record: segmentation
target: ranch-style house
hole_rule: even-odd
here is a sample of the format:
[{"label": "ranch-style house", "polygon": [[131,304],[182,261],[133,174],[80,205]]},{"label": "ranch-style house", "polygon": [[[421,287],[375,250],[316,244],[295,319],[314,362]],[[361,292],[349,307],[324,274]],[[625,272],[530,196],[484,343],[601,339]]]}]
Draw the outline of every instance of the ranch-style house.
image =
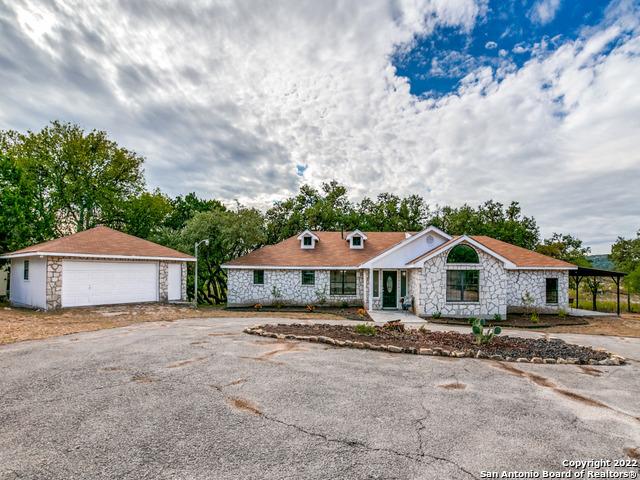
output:
[{"label": "ranch-style house", "polygon": [[578,268],[574,265],[486,236],[452,236],[435,227],[431,226],[419,232],[365,232],[305,231],[274,245],[265,246],[225,264],[228,274],[228,305],[233,306],[248,306],[258,304],[322,305],[339,304],[361,305],[368,309],[398,309],[404,306],[423,316],[438,314],[451,317],[491,317],[497,314],[504,316],[509,312],[533,307],[542,312],[553,312],[569,308],[568,289],[569,271]]}]

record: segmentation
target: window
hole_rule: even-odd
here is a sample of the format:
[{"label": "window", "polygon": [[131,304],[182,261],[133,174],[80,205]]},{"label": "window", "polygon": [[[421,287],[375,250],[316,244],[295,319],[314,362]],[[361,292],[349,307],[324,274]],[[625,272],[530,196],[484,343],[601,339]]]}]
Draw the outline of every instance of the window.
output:
[{"label": "window", "polygon": [[546,278],[546,304],[558,304],[558,278]]},{"label": "window", "polygon": [[400,295],[401,297],[405,297],[407,293],[407,272],[405,271],[401,271],[400,274]]},{"label": "window", "polygon": [[264,284],[264,270],[254,270],[253,273],[253,284],[257,285],[261,285]]},{"label": "window", "polygon": [[303,238],[303,245],[306,246],[312,246],[312,237],[310,236],[306,236],[304,237]]},{"label": "window", "polygon": [[477,252],[473,248],[468,245],[464,244],[459,244],[452,248],[448,255],[447,259],[447,263],[453,264],[460,263],[479,263],[479,258]]},{"label": "window", "polygon": [[447,270],[447,283],[446,298],[447,302],[479,302],[479,270]]},{"label": "window", "polygon": [[24,262],[23,277],[24,280],[29,280],[29,260],[25,260]]},{"label": "window", "polygon": [[373,275],[373,297],[378,298],[379,296],[379,272],[378,270],[374,270]]},{"label": "window", "polygon": [[352,246],[361,246],[362,242],[362,238],[359,236],[354,236],[351,241],[352,241]]},{"label": "window", "polygon": [[315,271],[311,270],[303,270],[302,273],[302,285],[315,285]]},{"label": "window", "polygon": [[334,270],[330,272],[330,295],[356,295],[356,270]]}]

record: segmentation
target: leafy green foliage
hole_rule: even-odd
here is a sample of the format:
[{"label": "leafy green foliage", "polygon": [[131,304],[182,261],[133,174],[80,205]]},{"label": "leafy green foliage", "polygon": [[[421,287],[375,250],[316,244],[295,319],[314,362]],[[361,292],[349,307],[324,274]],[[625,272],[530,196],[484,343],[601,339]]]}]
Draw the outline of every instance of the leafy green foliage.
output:
[{"label": "leafy green foliage", "polygon": [[354,329],[355,333],[363,335],[372,336],[376,334],[377,332],[376,328],[374,325],[366,324],[359,324],[354,327]]},{"label": "leafy green foliage", "polygon": [[3,170],[18,180],[26,197],[22,205],[30,210],[25,215],[35,218],[39,227],[45,227],[34,236],[44,239],[88,229],[98,224],[112,224],[122,221],[126,203],[144,191],[144,182],[142,166],[143,158],[119,146],[107,138],[106,132],[98,131],[85,132],[79,126],[67,123],[54,122],[40,131],[23,134],[12,131],[3,132],[0,144],[0,153],[8,163]]},{"label": "leafy green foliage", "polygon": [[432,314],[432,318],[437,319],[441,318],[442,314],[442,313],[438,311],[439,312],[435,312]]},{"label": "leafy green foliage", "polygon": [[534,218],[523,216],[518,202],[512,202],[507,208],[501,203],[490,200],[474,208],[466,204],[458,208],[445,206],[439,209],[428,222],[452,235],[485,235],[529,249],[535,249],[539,239],[539,230]]},{"label": "leafy green foliage", "polygon": [[500,326],[490,327],[485,329],[485,319],[472,318],[468,320],[471,324],[472,332],[478,345],[486,344],[490,343],[495,336],[500,334],[502,330]]},{"label": "leafy green foliage", "polygon": [[618,270],[629,273],[624,280],[625,287],[631,292],[640,293],[640,229],[637,233],[636,238],[626,239],[622,237],[618,237],[617,241],[612,245],[611,254],[611,259]]},{"label": "leafy green foliage", "polygon": [[502,317],[499,313],[495,313],[493,317],[494,321],[502,321]]},{"label": "leafy green foliage", "polygon": [[590,248],[584,246],[582,241],[572,235],[566,234],[553,233],[551,237],[544,240],[544,242],[536,247],[536,251],[545,255],[572,263],[576,265],[587,267],[592,265],[587,257],[590,252]]}]

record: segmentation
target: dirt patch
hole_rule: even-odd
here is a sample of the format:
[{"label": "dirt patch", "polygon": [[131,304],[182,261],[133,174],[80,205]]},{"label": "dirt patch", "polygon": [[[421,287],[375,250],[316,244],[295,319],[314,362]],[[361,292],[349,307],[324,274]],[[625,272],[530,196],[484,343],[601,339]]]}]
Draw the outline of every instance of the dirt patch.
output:
[{"label": "dirt patch", "polygon": [[107,372],[116,371],[121,371],[125,370],[125,369],[121,367],[117,367],[114,366],[110,367],[105,367],[100,369],[103,371],[109,371]]},{"label": "dirt patch", "polygon": [[231,333],[209,333],[208,336],[215,337],[233,336],[237,336],[239,334]]},{"label": "dirt patch", "polygon": [[248,380],[245,378],[241,378],[226,384],[222,386],[223,388],[231,386],[239,385],[246,382]]},{"label": "dirt patch", "polygon": [[635,459],[640,459],[640,449],[638,448],[637,448],[628,447],[623,449],[624,454],[630,458]]},{"label": "dirt patch", "polygon": [[555,391],[560,394],[570,399],[583,404],[594,407],[606,408],[609,409],[609,406],[599,401],[567,390],[556,388]]},{"label": "dirt patch", "polygon": [[248,400],[236,397],[229,397],[227,400],[235,409],[249,413],[254,415],[261,416],[262,413],[257,406]]},{"label": "dirt patch", "polygon": [[175,362],[166,366],[166,368],[178,368],[186,365],[205,360],[208,357],[202,356],[204,357],[197,357],[181,361]]},{"label": "dirt patch", "polygon": [[144,374],[136,374],[131,377],[131,381],[133,382],[140,383],[152,383],[157,381],[154,377]]},{"label": "dirt patch", "polygon": [[190,342],[190,345],[194,345],[195,346],[199,345],[208,344],[208,342],[206,341],[193,341],[195,342]]},{"label": "dirt patch", "polygon": [[282,311],[278,312],[261,312],[225,310],[221,307],[201,307],[197,309],[183,305],[157,304],[142,304],[136,305],[73,308],[50,312],[45,312],[19,308],[8,307],[0,308],[0,345],[64,335],[75,333],[122,327],[139,323],[176,320],[190,318],[254,318],[259,317],[303,319],[343,319],[344,317],[328,313],[311,313]]},{"label": "dirt patch", "polygon": [[496,367],[516,376],[529,379],[537,385],[549,388],[554,388],[557,386],[555,384],[545,377],[535,374],[531,372],[527,372],[517,368],[512,365],[505,363],[501,362],[497,362],[495,365]]},{"label": "dirt patch", "polygon": [[602,371],[592,367],[583,365],[580,365],[579,368],[582,372],[580,372],[591,376],[600,377],[603,373]]},{"label": "dirt patch", "polygon": [[540,359],[573,359],[580,364],[588,364],[590,360],[604,360],[610,358],[608,353],[587,347],[567,343],[560,339],[525,338],[503,335],[495,337],[491,343],[478,346],[473,335],[454,332],[445,332],[411,329],[403,331],[386,329],[378,326],[373,327],[375,333],[368,335],[357,333],[354,326],[327,324],[279,324],[277,325],[266,325],[261,328],[271,334],[292,335],[306,337],[326,337],[343,342],[347,341],[355,343],[363,348],[365,342],[374,347],[392,345],[407,353],[414,353],[421,348],[445,350],[449,352],[461,352],[466,356],[479,356],[483,358],[489,358],[495,354],[506,360],[514,361],[519,358],[531,359],[536,357]]},{"label": "dirt patch", "polygon": [[[294,353],[307,351],[307,349],[302,347],[299,342],[293,342],[280,340],[272,344],[276,347],[257,356],[243,356],[239,358],[248,359],[259,361],[272,361],[275,363],[281,364],[283,362],[276,362],[272,360],[273,357],[279,355],[286,353]],[[260,346],[264,346],[265,342],[251,342],[254,344]],[[271,345],[271,342],[266,345]]]},{"label": "dirt patch", "polygon": [[458,382],[455,382],[451,383],[438,385],[438,387],[448,390],[462,390],[466,388],[466,385],[462,383]]},{"label": "dirt patch", "polygon": [[599,335],[630,337],[640,337],[640,314],[635,313],[622,313],[620,317],[615,316],[607,317],[599,317],[587,318],[588,324],[583,326],[560,326],[551,328],[547,331],[555,333],[575,333]]}]

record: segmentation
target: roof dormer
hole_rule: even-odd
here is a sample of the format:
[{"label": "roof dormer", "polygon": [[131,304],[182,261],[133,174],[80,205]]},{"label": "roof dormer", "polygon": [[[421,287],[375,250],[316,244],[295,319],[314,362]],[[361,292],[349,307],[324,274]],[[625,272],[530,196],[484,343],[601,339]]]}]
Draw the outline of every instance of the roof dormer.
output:
[{"label": "roof dormer", "polygon": [[307,229],[300,234],[297,238],[301,244],[301,249],[315,249],[315,244],[320,238],[311,231]]},{"label": "roof dormer", "polygon": [[367,236],[361,231],[356,229],[347,236],[346,239],[350,244],[350,249],[364,249],[364,243],[367,239]]}]

